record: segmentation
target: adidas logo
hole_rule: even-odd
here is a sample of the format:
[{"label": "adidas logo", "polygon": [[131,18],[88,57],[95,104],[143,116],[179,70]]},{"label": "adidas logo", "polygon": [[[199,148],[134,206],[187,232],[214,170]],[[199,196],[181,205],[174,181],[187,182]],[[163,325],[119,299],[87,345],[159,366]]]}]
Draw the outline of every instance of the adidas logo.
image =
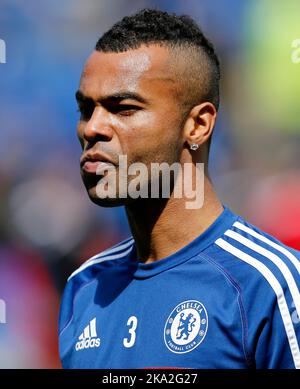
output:
[{"label": "adidas logo", "polygon": [[83,333],[79,336],[79,340],[75,345],[75,350],[78,351],[84,349],[92,348],[101,346],[100,345],[100,338],[97,337],[96,324],[96,318],[93,318],[90,322],[84,329]]}]

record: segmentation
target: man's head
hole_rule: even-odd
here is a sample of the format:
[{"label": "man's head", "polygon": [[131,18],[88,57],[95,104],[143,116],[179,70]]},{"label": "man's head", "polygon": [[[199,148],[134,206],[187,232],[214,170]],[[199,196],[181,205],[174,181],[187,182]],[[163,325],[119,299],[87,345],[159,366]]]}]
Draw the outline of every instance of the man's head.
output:
[{"label": "man's head", "polygon": [[[87,60],[81,78],[79,90],[76,95],[81,114],[78,126],[78,135],[83,148],[82,167],[82,176],[91,199],[101,205],[114,205],[127,204],[129,200],[120,199],[100,200],[96,192],[96,185],[100,177],[95,174],[95,169],[99,164],[92,164],[93,160],[107,160],[118,168],[118,155],[126,155],[128,165],[137,162],[143,163],[149,169],[152,162],[171,164],[175,162],[207,162],[210,140],[219,103],[219,83],[220,75],[218,59],[212,46],[195,23],[188,16],[178,16],[155,10],[143,10],[135,15],[122,19],[100,38],[96,45],[95,50]],[[196,153],[188,148],[193,142],[200,146]],[[121,189],[117,188],[119,194]]]}]

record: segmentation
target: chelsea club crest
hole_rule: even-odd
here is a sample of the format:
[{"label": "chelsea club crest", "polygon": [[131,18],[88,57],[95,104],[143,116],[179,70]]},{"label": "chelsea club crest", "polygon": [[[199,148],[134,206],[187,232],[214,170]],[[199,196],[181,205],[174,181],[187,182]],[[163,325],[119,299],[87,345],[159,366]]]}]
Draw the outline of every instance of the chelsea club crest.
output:
[{"label": "chelsea club crest", "polygon": [[190,300],[179,303],[173,310],[166,321],[164,331],[164,337],[165,343],[169,350],[175,353],[187,353],[198,347],[205,337],[208,326],[208,318],[206,310],[203,304],[195,300]]}]

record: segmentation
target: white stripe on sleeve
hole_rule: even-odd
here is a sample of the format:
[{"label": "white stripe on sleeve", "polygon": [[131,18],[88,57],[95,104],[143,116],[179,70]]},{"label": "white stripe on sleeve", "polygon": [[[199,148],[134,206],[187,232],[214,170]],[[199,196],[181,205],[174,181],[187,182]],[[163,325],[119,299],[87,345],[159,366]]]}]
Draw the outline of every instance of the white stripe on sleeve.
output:
[{"label": "white stripe on sleeve", "polygon": [[296,369],[300,369],[300,354],[299,347],[292,321],[287,304],[282,287],[276,278],[270,270],[266,266],[256,259],[244,252],[235,247],[220,237],[215,243],[226,251],[230,253],[236,257],[252,266],[262,274],[274,291],[277,298],[277,302],[279,310],[281,315],[288,340],[292,356],[294,363]]}]

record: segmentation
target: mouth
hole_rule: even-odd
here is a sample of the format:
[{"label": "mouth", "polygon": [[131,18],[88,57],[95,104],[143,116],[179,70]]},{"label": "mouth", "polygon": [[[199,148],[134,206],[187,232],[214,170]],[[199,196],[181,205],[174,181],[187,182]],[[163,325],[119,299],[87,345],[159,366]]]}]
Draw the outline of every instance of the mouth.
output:
[{"label": "mouth", "polygon": [[85,155],[83,155],[80,161],[80,166],[82,170],[86,173],[95,174],[101,175],[104,171],[108,171],[116,166],[111,160],[104,155],[99,153],[88,153]]}]

